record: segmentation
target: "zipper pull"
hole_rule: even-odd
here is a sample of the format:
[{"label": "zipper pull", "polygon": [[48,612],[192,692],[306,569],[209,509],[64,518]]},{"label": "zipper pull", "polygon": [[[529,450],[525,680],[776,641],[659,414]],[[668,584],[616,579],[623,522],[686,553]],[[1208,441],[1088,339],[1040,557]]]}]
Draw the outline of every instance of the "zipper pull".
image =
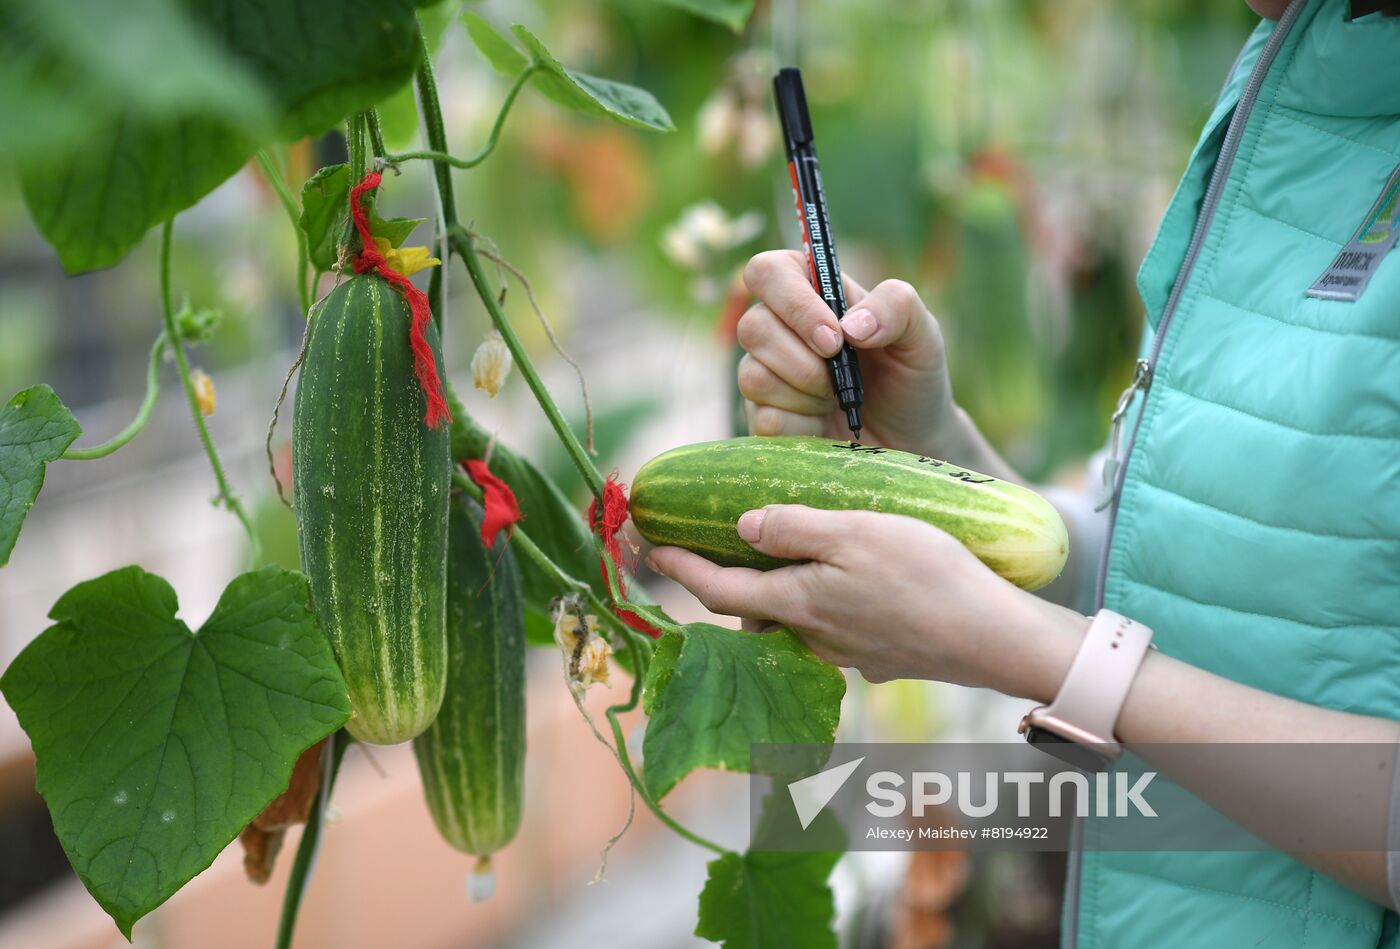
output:
[{"label": "zipper pull", "polygon": [[1136,398],[1138,392],[1145,392],[1151,383],[1152,365],[1145,359],[1140,359],[1136,362],[1133,380],[1120,396],[1112,416],[1108,455],[1103,467],[1103,480],[1095,511],[1102,511],[1112,503],[1116,492],[1119,471],[1124,460],[1120,457],[1120,444],[1124,419]]}]

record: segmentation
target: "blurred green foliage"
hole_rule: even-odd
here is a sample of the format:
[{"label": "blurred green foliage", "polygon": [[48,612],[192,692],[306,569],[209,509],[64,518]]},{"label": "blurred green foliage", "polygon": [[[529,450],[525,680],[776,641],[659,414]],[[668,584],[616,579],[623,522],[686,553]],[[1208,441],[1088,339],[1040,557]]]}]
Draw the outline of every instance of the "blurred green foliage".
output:
[{"label": "blurred green foliage", "polygon": [[[554,276],[565,266],[626,275],[626,295],[662,317],[714,325],[743,259],[762,248],[798,244],[767,85],[775,65],[796,63],[806,74],[830,204],[846,272],[868,285],[893,276],[914,282],[944,326],[959,398],[1017,465],[1044,477],[1100,445],[1107,413],[1128,372],[1142,321],[1132,275],[1215,93],[1254,20],[1244,1],[1181,0],[762,0],[741,33],[658,0],[445,1],[422,11],[441,38],[437,58],[453,151],[470,155],[484,139],[508,86],[473,47],[456,15],[469,8],[503,29],[521,22],[571,68],[644,87],[666,108],[679,131],[659,136],[568,113],[533,88],[521,95],[492,159],[457,178],[462,215],[526,273],[566,342],[584,309]],[[60,282],[9,183],[0,186],[0,261],[3,288],[0,340],[0,378],[11,389],[49,376],[44,363],[92,357],[94,343],[76,321],[105,320],[103,345],[119,369],[84,383],[134,390],[154,327],[150,241],[119,270],[74,282],[95,281],[103,312]],[[293,290],[293,235],[270,189],[253,177],[254,202],[211,195],[179,230],[176,283],[196,307],[217,306],[229,315],[202,358],[213,367],[268,362],[301,337]],[[103,107],[100,83],[86,98],[6,97],[6,128],[28,128],[36,110],[47,116],[45,137],[6,136],[11,155],[63,151],[70,112]],[[37,80],[19,39],[50,37],[68,15],[16,0],[0,0],[0,15],[13,25],[0,83]],[[394,214],[432,212],[426,168],[415,164],[385,190]],[[449,361],[463,365],[485,324],[476,307],[454,292]],[[143,109],[186,115],[203,86],[139,87],[124,94]],[[383,105],[392,147],[417,147],[411,97],[402,89]],[[106,49],[92,68],[115,84],[151,53],[144,40]],[[300,148],[281,153],[293,191],[326,157]],[[685,210],[708,200],[724,210],[704,231],[680,227]],[[184,30],[167,0],[145,0],[161,31]],[[520,326],[544,363],[553,357],[522,308]],[[604,404],[598,415],[627,422],[629,407]],[[213,104],[225,103],[237,83],[211,92]],[[196,49],[200,40],[181,35],[180,50]],[[733,381],[715,379],[717,400]],[[409,243],[431,239],[425,224]]]},{"label": "blurred green foliage", "polygon": [[[868,285],[893,276],[914,282],[940,320],[949,342],[957,396],[1013,461],[1041,478],[1096,449],[1104,438],[1107,413],[1128,375],[1142,320],[1132,276],[1185,158],[1241,43],[1257,22],[1244,3],[981,0],[879,0],[854,4],[825,0],[763,2],[743,35],[695,21],[650,0],[537,6],[530,22],[569,63],[647,87],[666,105],[681,132],[671,136],[644,136],[568,117],[537,98],[525,102],[497,157],[465,182],[461,199],[517,265],[539,274],[560,258],[620,259],[650,297],[686,319],[716,321],[722,293],[747,255],[770,246],[798,246],[781,153],[773,128],[768,82],[776,64],[794,62],[805,70],[832,214],[847,273]],[[663,252],[666,230],[697,202],[713,200],[733,216],[757,208],[768,223],[759,238],[708,255],[701,279]],[[567,319],[568,301],[554,299],[551,310]]]}]

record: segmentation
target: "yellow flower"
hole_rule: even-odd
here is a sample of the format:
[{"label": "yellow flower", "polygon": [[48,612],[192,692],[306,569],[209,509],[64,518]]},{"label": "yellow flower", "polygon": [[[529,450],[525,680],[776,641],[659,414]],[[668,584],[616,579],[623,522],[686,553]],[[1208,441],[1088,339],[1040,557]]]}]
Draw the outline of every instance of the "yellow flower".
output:
[{"label": "yellow flower", "polygon": [[212,378],[204,371],[196,369],[191,374],[191,379],[195,392],[196,397],[201,413],[206,416],[211,416],[215,413],[217,403],[215,387]]},{"label": "yellow flower", "polygon": [[430,251],[426,246],[404,247],[395,248],[387,239],[375,236],[373,240],[375,247],[386,259],[388,267],[406,276],[411,276],[420,271],[440,264],[441,260],[430,256]]}]

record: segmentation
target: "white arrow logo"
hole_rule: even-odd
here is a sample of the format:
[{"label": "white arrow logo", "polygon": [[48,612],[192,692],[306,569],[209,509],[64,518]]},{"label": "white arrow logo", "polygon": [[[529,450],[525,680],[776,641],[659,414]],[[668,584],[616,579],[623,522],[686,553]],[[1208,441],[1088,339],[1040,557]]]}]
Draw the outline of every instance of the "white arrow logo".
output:
[{"label": "white arrow logo", "polygon": [[812,822],[846,782],[865,758],[862,757],[811,776],[789,783],[788,789],[803,831],[807,829]]}]

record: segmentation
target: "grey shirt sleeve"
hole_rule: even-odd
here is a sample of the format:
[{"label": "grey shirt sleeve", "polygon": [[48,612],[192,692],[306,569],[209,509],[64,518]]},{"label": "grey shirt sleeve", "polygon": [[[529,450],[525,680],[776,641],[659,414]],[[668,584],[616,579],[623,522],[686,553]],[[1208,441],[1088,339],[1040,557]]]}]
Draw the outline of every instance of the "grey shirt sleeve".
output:
[{"label": "grey shirt sleeve", "polygon": [[1078,490],[1052,485],[1037,485],[1037,491],[1055,506],[1065,521],[1070,540],[1069,559],[1061,576],[1041,593],[1047,598],[1088,615],[1097,607],[1099,569],[1108,529],[1109,511],[1094,511],[1093,487],[1101,482],[1106,452],[1100,451],[1090,458],[1085,475],[1086,490]]}]

